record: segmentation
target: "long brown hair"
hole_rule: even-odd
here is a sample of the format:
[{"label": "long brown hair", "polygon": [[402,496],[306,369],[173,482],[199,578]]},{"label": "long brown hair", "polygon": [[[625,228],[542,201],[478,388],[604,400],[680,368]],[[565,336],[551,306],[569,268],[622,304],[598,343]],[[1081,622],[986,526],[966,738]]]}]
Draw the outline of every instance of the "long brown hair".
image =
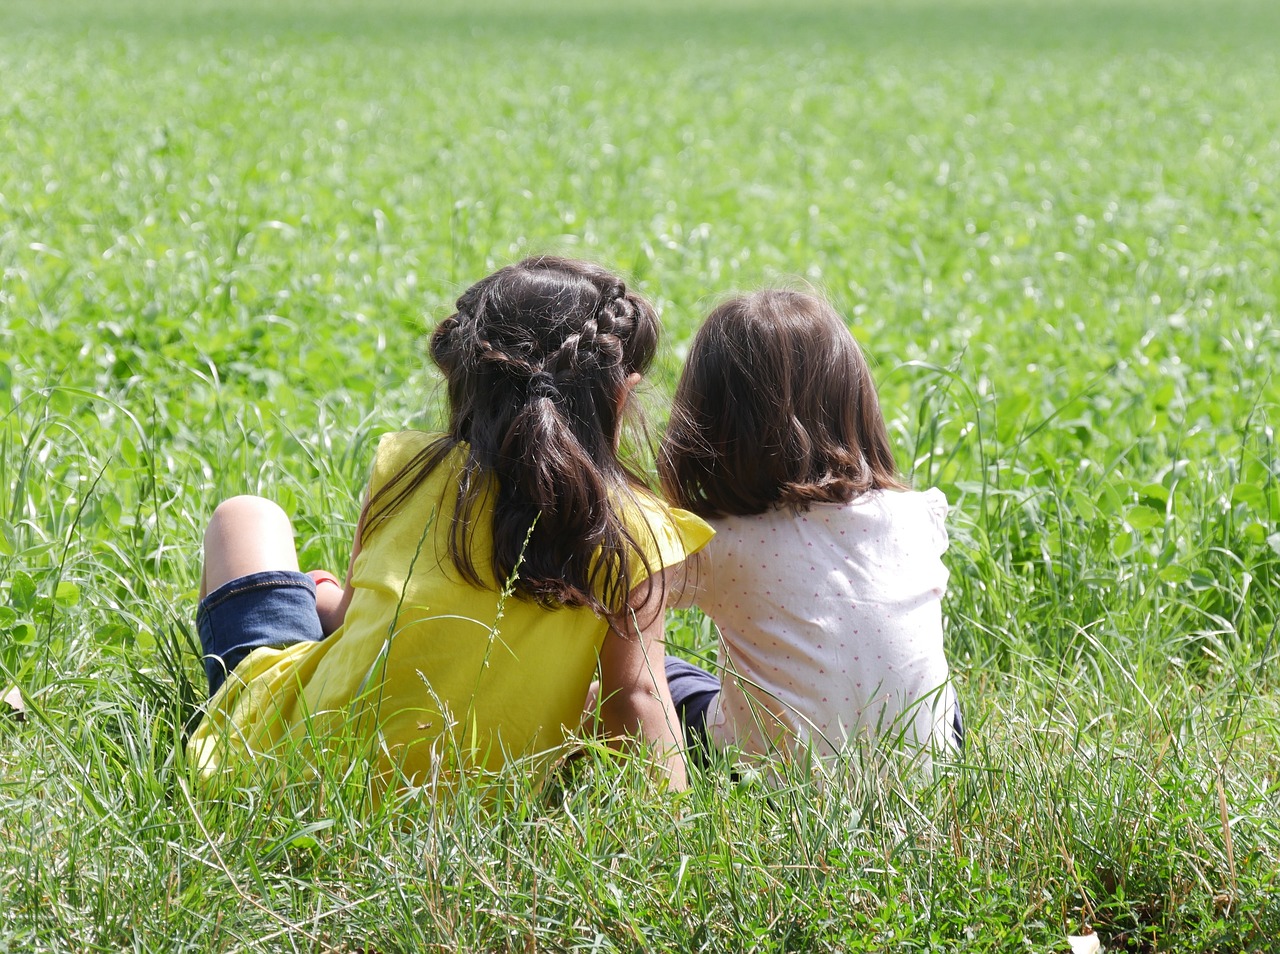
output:
[{"label": "long brown hair", "polygon": [[[470,287],[456,302],[456,312],[441,322],[430,337],[429,353],[445,377],[450,413],[448,432],[417,455],[370,500],[371,530],[459,446],[465,446],[449,533],[449,557],[467,581],[479,587],[514,579],[516,594],[551,606],[584,605],[605,613],[621,612],[631,591],[636,561],[650,570],[623,514],[643,482],[619,460],[616,447],[630,376],[646,372],[656,352],[660,324],[653,307],[608,271],[595,264],[545,255],[507,266]],[[492,580],[486,582],[473,560],[471,538],[476,523],[491,502],[493,541]]]},{"label": "long brown hair", "polygon": [[842,319],[826,301],[812,295],[786,290],[768,290],[731,299],[714,309],[696,335],[674,396],[670,422],[659,451],[659,472],[667,499],[704,517],[758,514],[780,505],[805,509],[814,502],[847,502],[869,490],[901,487],[875,389],[865,358]]}]

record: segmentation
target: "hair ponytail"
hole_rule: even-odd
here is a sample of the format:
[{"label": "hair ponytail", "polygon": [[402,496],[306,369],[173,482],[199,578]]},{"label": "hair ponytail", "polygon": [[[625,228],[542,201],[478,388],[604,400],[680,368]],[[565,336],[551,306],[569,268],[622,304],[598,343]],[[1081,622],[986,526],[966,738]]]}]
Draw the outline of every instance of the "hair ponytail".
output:
[{"label": "hair ponytail", "polygon": [[[588,605],[601,612],[620,612],[633,585],[633,561],[645,559],[622,514],[642,481],[619,461],[615,450],[621,410],[631,374],[645,372],[656,351],[659,323],[652,307],[599,265],[545,256],[506,267],[471,287],[457,301],[457,312],[442,321],[431,336],[430,354],[446,378],[450,409],[449,432],[410,462],[371,502],[372,527],[406,497],[458,446],[466,446],[449,533],[449,556],[467,581],[482,587],[514,577],[516,594],[551,605]],[[473,560],[472,533],[490,492],[496,478],[496,499],[492,500],[493,578],[486,580]]]}]

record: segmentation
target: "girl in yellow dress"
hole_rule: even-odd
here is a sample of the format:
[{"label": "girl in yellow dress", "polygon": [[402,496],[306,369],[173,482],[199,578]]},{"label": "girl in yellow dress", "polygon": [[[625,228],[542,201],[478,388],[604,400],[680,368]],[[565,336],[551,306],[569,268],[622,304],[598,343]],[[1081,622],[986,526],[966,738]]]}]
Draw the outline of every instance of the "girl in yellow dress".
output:
[{"label": "girl in yellow dress", "polygon": [[204,773],[271,756],[285,746],[332,747],[325,740],[342,739],[349,757],[368,758],[377,788],[429,788],[463,771],[496,771],[513,759],[531,757],[531,771],[541,772],[579,723],[588,685],[600,674],[600,716],[610,736],[648,744],[672,789],[687,785],[680,733],[663,670],[663,616],[669,575],[712,536],[701,519],[662,503],[618,457],[620,427],[630,394],[654,357],[660,328],[653,307],[603,268],[574,260],[542,256],[508,266],[470,287],[431,336],[430,353],[447,384],[450,417],[446,433],[397,432],[381,439],[344,586],[326,573],[300,574],[289,519],[277,505],[258,497],[234,497],[217,507],[206,533],[198,624],[211,690],[206,714],[189,743]]}]

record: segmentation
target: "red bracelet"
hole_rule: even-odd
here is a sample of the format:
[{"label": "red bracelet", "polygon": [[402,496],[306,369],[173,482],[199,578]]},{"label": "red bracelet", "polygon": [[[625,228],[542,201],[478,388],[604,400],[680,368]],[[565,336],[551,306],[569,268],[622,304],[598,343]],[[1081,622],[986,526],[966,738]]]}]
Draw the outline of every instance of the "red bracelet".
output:
[{"label": "red bracelet", "polygon": [[322,583],[329,583],[341,587],[342,585],[338,579],[332,574],[327,571],[321,570],[313,570],[306,574],[312,579],[317,586]]}]

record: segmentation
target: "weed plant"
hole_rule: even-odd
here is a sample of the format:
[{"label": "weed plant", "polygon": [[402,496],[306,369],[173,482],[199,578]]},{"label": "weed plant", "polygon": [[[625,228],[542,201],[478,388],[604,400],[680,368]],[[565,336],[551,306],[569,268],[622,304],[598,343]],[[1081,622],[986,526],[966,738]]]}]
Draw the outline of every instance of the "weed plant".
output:
[{"label": "weed plant", "polygon": [[[59,0],[0,9],[0,688],[20,687],[27,713],[0,712],[0,951],[310,950],[1066,951],[1066,936],[1094,928],[1109,951],[1270,951],[1280,936],[1280,463],[1275,445],[1280,166],[1280,8],[1265,2],[994,0],[765,4],[725,0],[442,4]],[[540,249],[587,256],[619,268],[662,307],[666,349],[648,388],[657,423],[698,317],[728,291],[803,280],[831,296],[873,358],[899,460],[917,486],[940,485],[952,503],[947,639],[970,731],[965,758],[929,780],[851,766],[844,782],[823,786],[790,769],[777,785],[712,771],[682,797],[654,792],[639,763],[592,747],[537,791],[521,775],[371,808],[347,765],[295,766],[281,786],[234,778],[200,787],[181,743],[203,687],[192,632],[202,527],[219,498],[248,491],[276,498],[294,517],[303,564],[343,568],[376,435],[439,421],[441,395],[422,358],[422,335],[466,285],[500,265]],[[671,644],[704,657],[716,651],[708,622],[692,612],[671,618]]]}]

